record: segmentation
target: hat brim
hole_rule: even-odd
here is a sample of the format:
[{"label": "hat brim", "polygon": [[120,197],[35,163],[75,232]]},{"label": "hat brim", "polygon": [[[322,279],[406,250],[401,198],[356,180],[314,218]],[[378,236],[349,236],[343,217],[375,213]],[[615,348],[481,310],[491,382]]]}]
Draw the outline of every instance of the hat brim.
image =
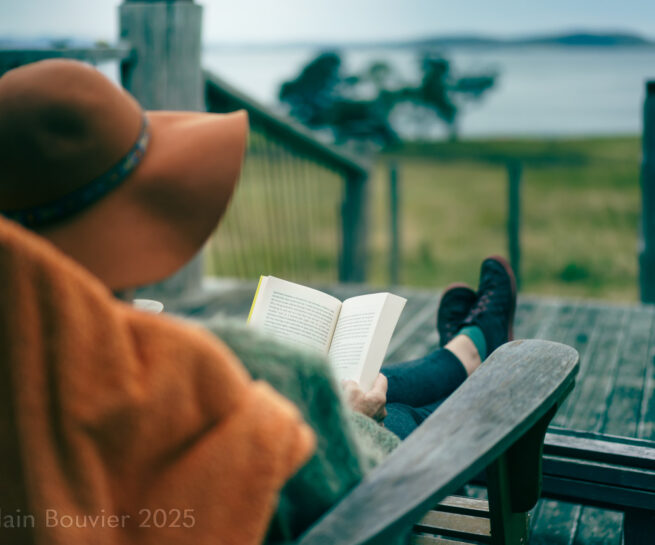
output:
[{"label": "hat brim", "polygon": [[146,112],[151,132],[150,143],[141,163],[120,186],[98,202],[69,220],[39,232],[102,280],[110,289],[119,290],[145,285],[164,279],[178,270],[196,254],[213,231],[226,209],[238,179],[245,151],[248,129],[248,120],[245,110],[229,114],[216,114],[188,112]]}]

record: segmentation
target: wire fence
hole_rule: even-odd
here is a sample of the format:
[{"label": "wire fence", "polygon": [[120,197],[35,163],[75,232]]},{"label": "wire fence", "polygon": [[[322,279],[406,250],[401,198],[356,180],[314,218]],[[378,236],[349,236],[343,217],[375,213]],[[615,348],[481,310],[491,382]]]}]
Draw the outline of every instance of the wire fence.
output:
[{"label": "wire fence", "polygon": [[293,146],[272,137],[263,126],[252,124],[248,148],[240,182],[224,219],[206,247],[206,265],[208,274],[225,277],[252,278],[268,274],[293,280],[327,282],[338,281],[341,228],[340,208],[343,197],[344,176],[298,152]]},{"label": "wire fence", "polygon": [[242,108],[248,110],[250,122],[250,138],[240,182],[224,219],[205,248],[207,274],[225,277],[256,278],[260,275],[272,275],[303,282],[364,281],[366,254],[366,194],[367,170],[351,158],[321,143],[300,128],[276,116],[214,75],[207,73],[207,110],[220,113]]}]

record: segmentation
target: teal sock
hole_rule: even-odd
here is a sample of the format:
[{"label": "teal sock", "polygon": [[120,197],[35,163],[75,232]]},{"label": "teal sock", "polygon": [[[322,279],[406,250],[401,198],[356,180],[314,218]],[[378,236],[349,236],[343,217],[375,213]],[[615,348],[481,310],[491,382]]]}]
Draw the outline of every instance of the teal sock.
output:
[{"label": "teal sock", "polygon": [[483,332],[478,326],[472,325],[461,328],[458,334],[462,335],[466,335],[472,341],[476,348],[479,354],[482,361],[486,360],[487,354],[487,344]]}]

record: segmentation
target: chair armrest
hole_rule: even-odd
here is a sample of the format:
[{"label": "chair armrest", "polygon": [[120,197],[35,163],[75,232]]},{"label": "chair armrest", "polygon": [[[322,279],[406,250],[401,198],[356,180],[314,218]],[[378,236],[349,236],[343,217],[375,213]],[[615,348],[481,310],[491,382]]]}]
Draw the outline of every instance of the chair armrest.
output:
[{"label": "chair armrest", "polygon": [[578,354],[572,347],[548,341],[530,340],[507,343],[494,352],[446,401],[379,466],[373,471],[299,540],[298,545],[384,543],[409,531],[412,525],[429,509],[495,460],[544,417],[572,388],[578,368]]}]

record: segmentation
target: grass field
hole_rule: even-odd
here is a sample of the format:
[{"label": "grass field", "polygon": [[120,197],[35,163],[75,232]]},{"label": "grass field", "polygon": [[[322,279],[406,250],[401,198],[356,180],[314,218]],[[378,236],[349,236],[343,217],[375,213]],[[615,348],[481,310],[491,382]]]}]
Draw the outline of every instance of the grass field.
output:
[{"label": "grass field", "polygon": [[[476,285],[480,261],[490,253],[507,254],[507,160],[520,160],[523,166],[522,199],[522,287],[523,293],[627,301],[637,301],[637,234],[640,203],[639,177],[640,141],[636,136],[566,140],[536,140],[518,139],[412,144],[380,156],[374,168],[371,186],[370,283],[389,285],[389,244],[388,162],[395,159],[400,168],[402,257],[400,281],[401,285],[442,288],[453,281],[465,281]],[[303,282],[335,282],[339,241],[339,210],[344,180],[328,169],[297,158],[292,152],[261,135],[252,135],[249,154],[238,191],[225,219],[209,247],[208,272],[216,275],[255,278],[260,274],[271,274]]]},{"label": "grass field", "polygon": [[637,233],[640,204],[639,177],[640,141],[636,136],[566,140],[500,140],[410,145],[381,157],[375,170],[373,185],[373,213],[371,282],[388,284],[389,213],[387,160],[394,159],[399,163],[402,189],[402,230],[403,256],[400,281],[403,285],[443,287],[456,279],[476,283],[480,260],[489,253],[507,254],[507,181],[506,162],[509,157],[521,160],[523,165],[522,204],[522,290],[527,293],[637,301]]}]

